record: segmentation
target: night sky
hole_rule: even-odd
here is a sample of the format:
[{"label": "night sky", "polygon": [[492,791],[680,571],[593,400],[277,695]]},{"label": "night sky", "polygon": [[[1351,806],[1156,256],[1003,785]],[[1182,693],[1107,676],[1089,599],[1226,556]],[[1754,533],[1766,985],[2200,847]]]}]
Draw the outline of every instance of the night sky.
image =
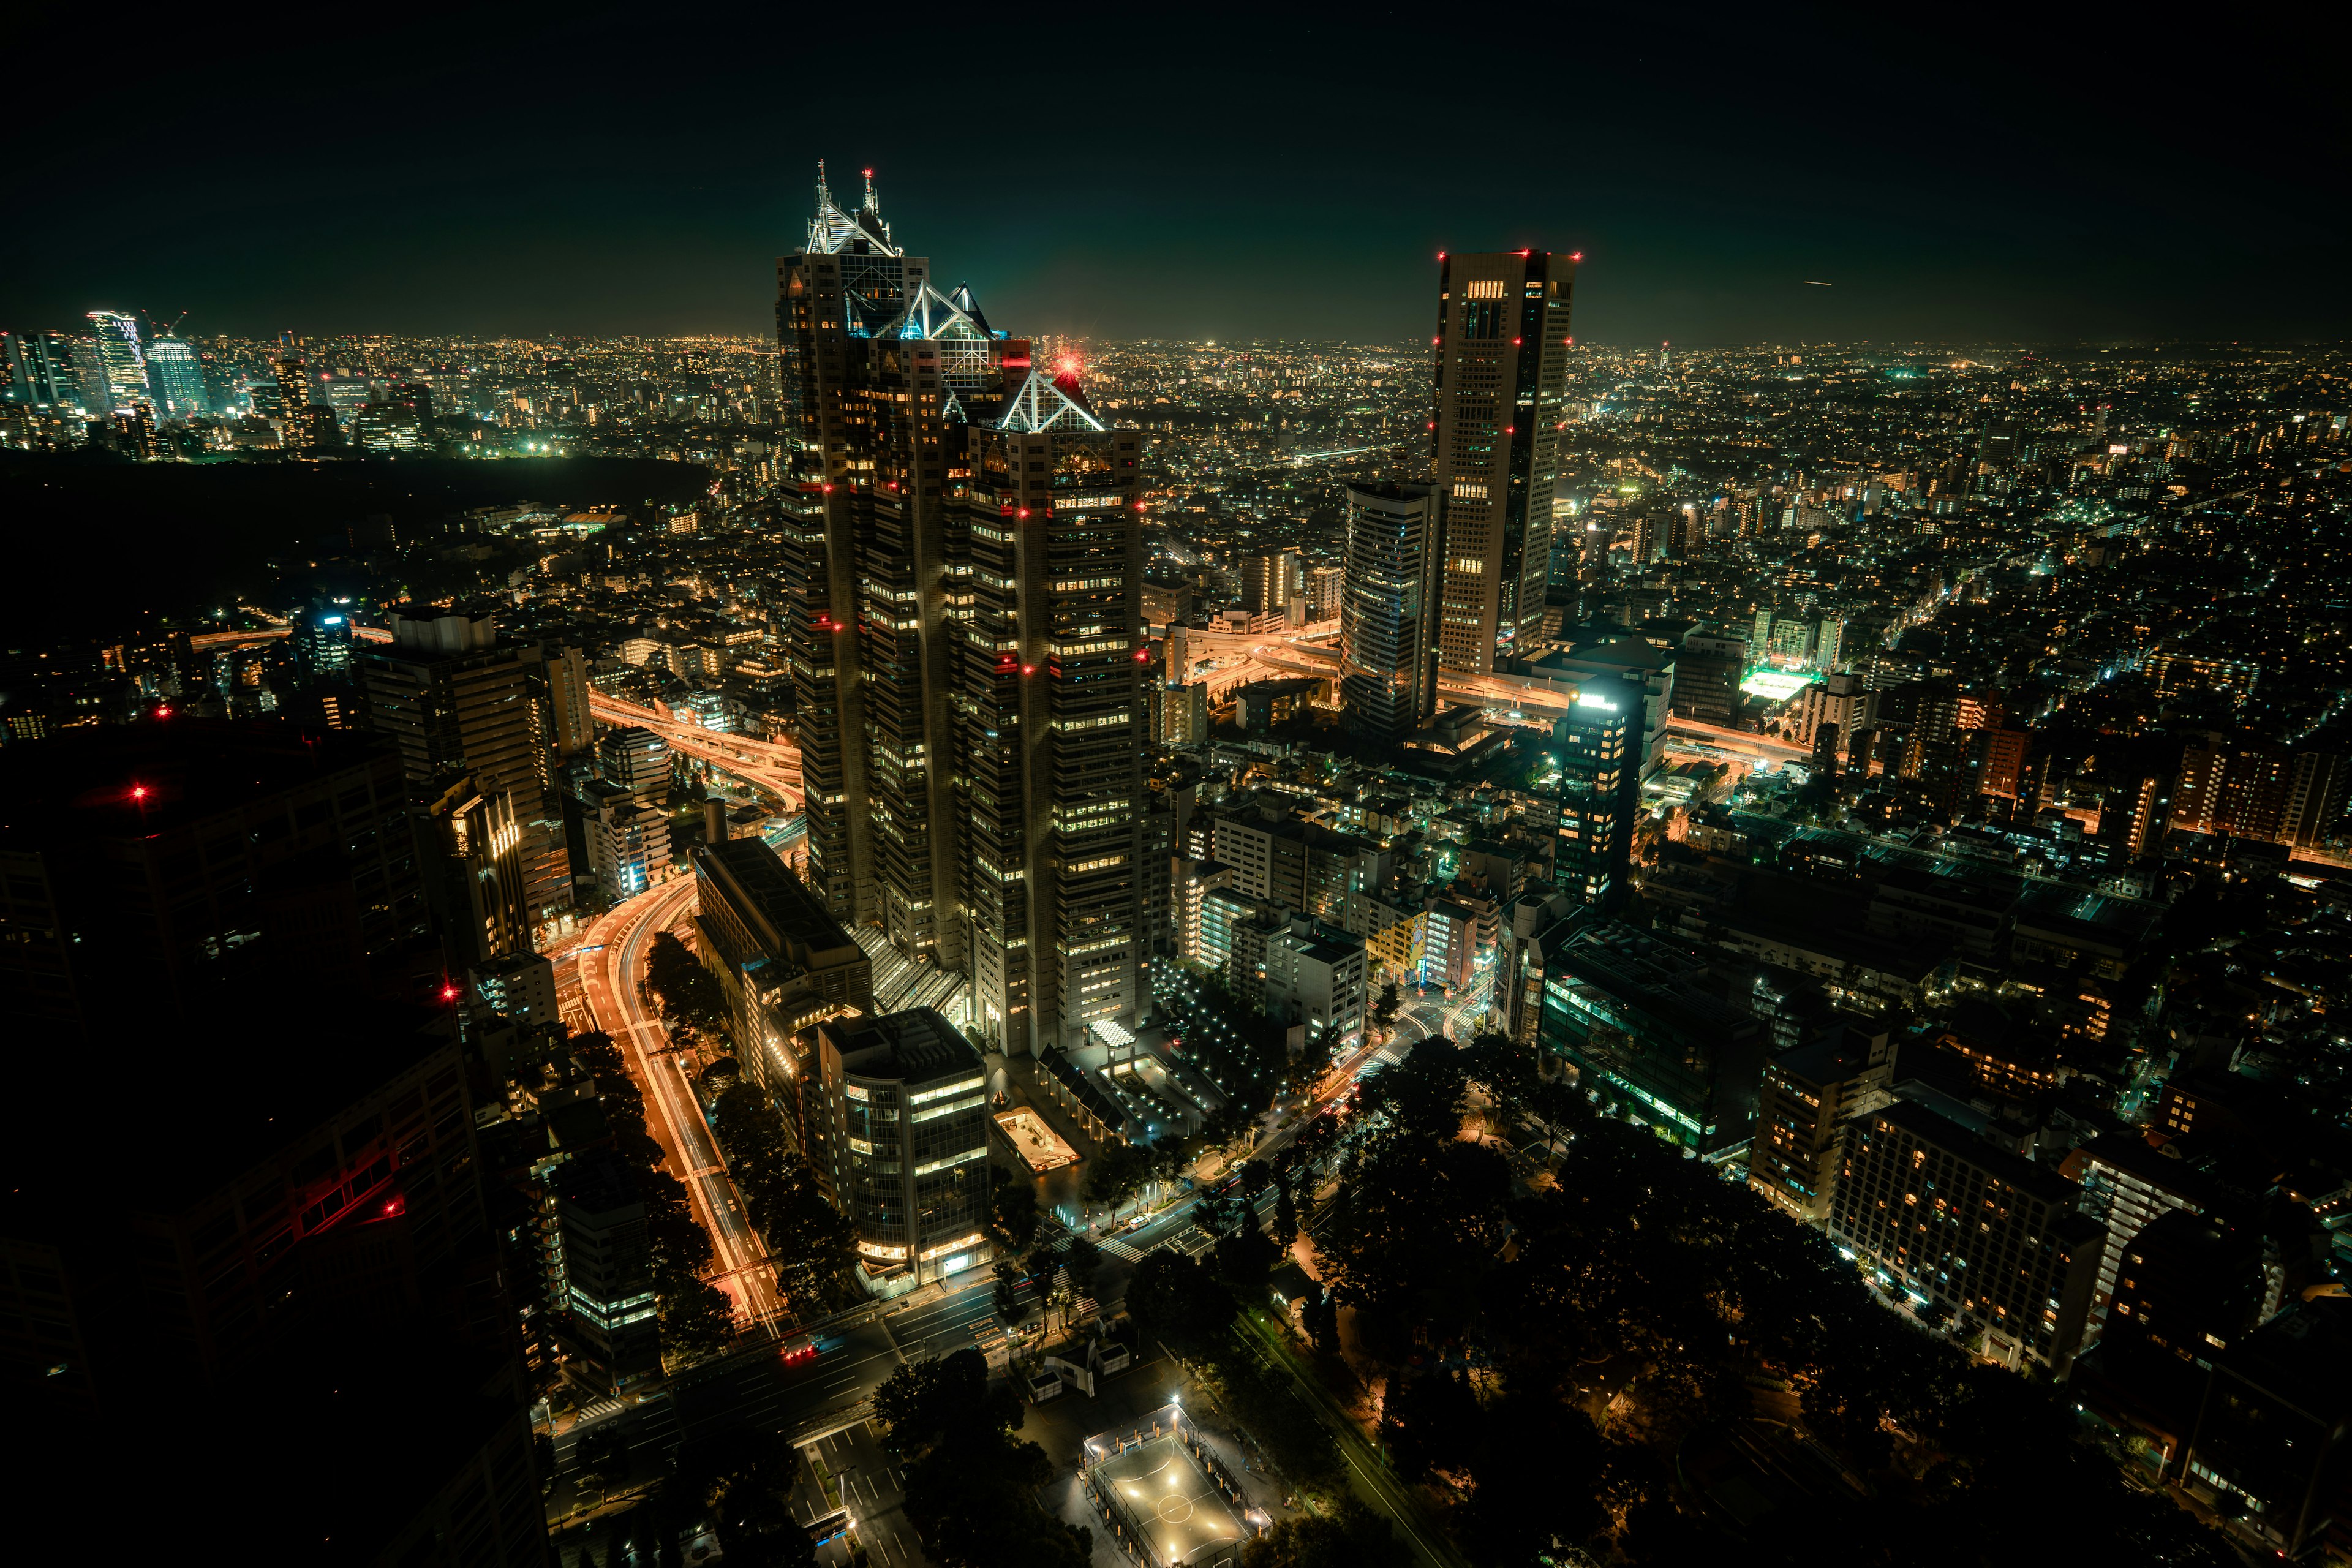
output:
[{"label": "night sky", "polygon": [[1924,21],[1824,9],[1649,7],[1663,22],[1609,21],[1566,5],[1180,9],[974,5],[929,13],[871,5],[812,8],[785,1],[755,8],[408,5],[45,10],[8,35],[17,130],[0,174],[0,327],[62,326],[98,306],[187,314],[188,332],[653,333],[771,331],[774,256],[798,243],[818,156],[847,198],[870,163],[899,240],[974,289],[997,326],[1084,334],[1412,340],[1427,331],[1435,251],[1545,246],[1585,252],[1575,324],[1583,342],[2303,340],[2352,337],[2345,31],[2334,7],[2211,13],[1943,5]]}]

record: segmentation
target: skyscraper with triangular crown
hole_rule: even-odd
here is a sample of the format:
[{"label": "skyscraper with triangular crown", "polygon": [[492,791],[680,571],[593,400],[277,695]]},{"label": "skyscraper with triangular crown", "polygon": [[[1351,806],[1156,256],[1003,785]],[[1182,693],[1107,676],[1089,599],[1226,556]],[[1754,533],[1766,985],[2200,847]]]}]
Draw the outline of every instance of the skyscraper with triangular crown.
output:
[{"label": "skyscraper with triangular crown", "polygon": [[808,883],[839,920],[877,928],[906,958],[965,982],[974,1034],[1016,1054],[1117,1037],[1145,1007],[1138,831],[1140,786],[1139,437],[1111,428],[1090,404],[1073,363],[1035,366],[1027,342],[991,328],[968,287],[940,290],[929,261],[901,249],[882,215],[870,170],[856,213],[836,205],[821,164],[804,245],[779,261],[778,331],[798,490],[782,522],[790,566],[784,637],[794,680],[807,810]]}]

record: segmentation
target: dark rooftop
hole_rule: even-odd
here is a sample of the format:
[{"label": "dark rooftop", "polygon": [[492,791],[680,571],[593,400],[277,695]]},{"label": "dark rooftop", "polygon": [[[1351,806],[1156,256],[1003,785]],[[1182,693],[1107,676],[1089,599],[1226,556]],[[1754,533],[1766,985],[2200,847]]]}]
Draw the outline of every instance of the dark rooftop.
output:
[{"label": "dark rooftop", "polygon": [[809,954],[855,947],[854,941],[775,852],[760,837],[727,839],[695,851],[698,870],[709,878],[715,869],[736,895],[777,932]]},{"label": "dark rooftop", "polygon": [[2071,1214],[2079,1190],[2076,1184],[2050,1170],[1989,1142],[1965,1127],[1919,1104],[1898,1100],[1872,1115],[1964,1160],[2006,1185],[2042,1201],[2064,1206]]},{"label": "dark rooftop", "polygon": [[72,729],[35,746],[0,747],[0,847],[34,849],[66,843],[151,837],[244,805],[258,794],[286,790],[375,763],[389,753],[384,742],[373,734],[349,731],[310,731],[278,721],[230,721],[175,717],[167,720]]},{"label": "dark rooftop", "polygon": [[259,991],[234,1012],[209,1015],[161,1038],[136,1035],[119,1041],[101,1062],[31,1051],[17,1088],[28,1103],[76,1108],[62,1115],[28,1118],[20,1134],[11,1198],[32,1213],[61,1211],[124,1197],[142,1211],[170,1213],[194,1205],[449,1044],[451,1016],[445,1010],[406,1007],[365,995],[287,989]]},{"label": "dark rooftop", "polygon": [[845,1072],[858,1079],[896,1081],[916,1087],[937,1079],[981,1071],[983,1063],[979,1053],[953,1025],[933,1008],[920,1007],[886,1015],[835,1021],[822,1026],[841,1055]]}]

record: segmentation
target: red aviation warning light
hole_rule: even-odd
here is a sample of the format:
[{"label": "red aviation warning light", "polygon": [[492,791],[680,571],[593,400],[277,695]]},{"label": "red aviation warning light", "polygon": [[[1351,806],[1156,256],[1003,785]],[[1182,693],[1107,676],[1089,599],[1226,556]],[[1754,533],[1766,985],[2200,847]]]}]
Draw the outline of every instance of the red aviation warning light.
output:
[{"label": "red aviation warning light", "polygon": [[134,802],[143,802],[149,792],[144,784],[134,784],[131,791],[131,795]]}]

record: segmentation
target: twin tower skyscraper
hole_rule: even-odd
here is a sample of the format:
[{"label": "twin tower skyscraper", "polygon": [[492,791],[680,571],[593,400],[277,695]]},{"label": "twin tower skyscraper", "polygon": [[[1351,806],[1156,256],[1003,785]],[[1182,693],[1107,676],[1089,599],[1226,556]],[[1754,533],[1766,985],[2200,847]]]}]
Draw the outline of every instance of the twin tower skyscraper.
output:
[{"label": "twin tower skyscraper", "polygon": [[[835,203],[821,166],[805,243],[778,262],[778,333],[798,484],[784,510],[784,643],[796,692],[811,888],[838,921],[878,926],[899,952],[969,980],[974,1035],[1014,1055],[1123,1038],[1147,1004],[1143,751],[1146,747],[1139,434],[1110,426],[1087,400],[1074,365],[1038,365],[1026,341],[992,328],[967,288],[941,289],[929,261],[897,245],[870,179],[854,212]],[[1548,579],[1556,442],[1562,423],[1570,258],[1527,251],[1442,258],[1432,484],[1350,491],[1342,691],[1357,727],[1400,735],[1433,711],[1438,668],[1483,676],[1538,635]]]},{"label": "twin tower skyscraper", "polygon": [[779,261],[778,332],[799,483],[783,520],[787,597],[783,633],[798,706],[811,889],[839,921],[877,924],[899,952],[969,979],[974,1035],[1016,1056],[1122,1037],[1142,1005],[1146,951],[1140,832],[1143,743],[1139,436],[1112,427],[1089,405],[1073,367],[1034,364],[1028,342],[992,328],[966,288],[940,289],[929,261],[897,246],[869,177],[856,212],[836,205],[821,170],[805,244]]}]

